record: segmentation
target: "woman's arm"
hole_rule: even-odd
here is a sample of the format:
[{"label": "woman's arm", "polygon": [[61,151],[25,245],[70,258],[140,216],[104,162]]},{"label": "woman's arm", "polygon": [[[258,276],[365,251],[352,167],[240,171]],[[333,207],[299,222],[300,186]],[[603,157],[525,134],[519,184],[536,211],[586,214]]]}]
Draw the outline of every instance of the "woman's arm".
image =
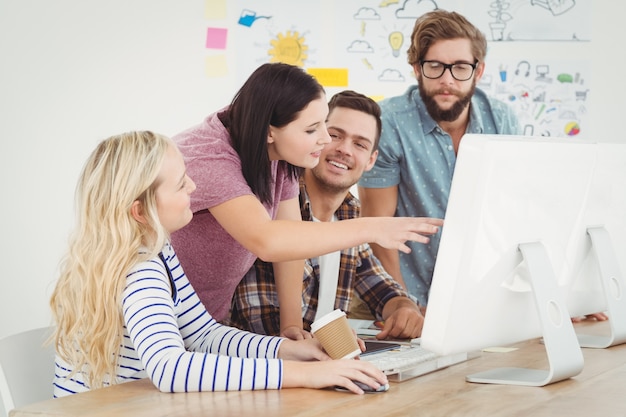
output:
[{"label": "woman's arm", "polygon": [[221,325],[212,318],[198,298],[185,276],[174,254],[165,255],[177,289],[176,301],[172,299],[172,293],[165,268],[159,259],[141,263],[129,274],[122,302],[124,321],[134,349],[149,378],[158,389],[164,392],[221,391],[230,390],[277,389],[282,385],[283,362],[277,358],[280,345],[285,339],[257,335]]},{"label": "woman's arm", "polygon": [[277,262],[298,259],[306,259],[368,242],[376,243],[381,246],[409,253],[410,249],[404,242],[411,241],[426,243],[430,240],[426,236],[437,232],[443,223],[442,219],[387,217],[366,217],[335,222],[310,222],[287,220],[272,220],[263,206],[255,196],[245,195],[225,202],[210,209],[213,215],[224,229],[243,246],[263,260],[270,262]]},{"label": "woman's arm", "polygon": [[262,336],[221,325],[212,318],[201,303],[184,275],[174,254],[167,258],[177,290],[176,302],[172,301],[171,289],[165,268],[159,260],[143,262],[129,274],[123,296],[123,310],[124,320],[134,348],[139,356],[148,376],[156,387],[163,392],[177,392],[274,389],[285,387],[299,387],[320,388],[337,385],[347,388],[356,393],[364,392],[351,381],[360,381],[375,387],[387,382],[385,375],[373,365],[365,361],[350,360],[332,361],[321,349],[318,341],[314,339],[295,341],[269,336]]}]

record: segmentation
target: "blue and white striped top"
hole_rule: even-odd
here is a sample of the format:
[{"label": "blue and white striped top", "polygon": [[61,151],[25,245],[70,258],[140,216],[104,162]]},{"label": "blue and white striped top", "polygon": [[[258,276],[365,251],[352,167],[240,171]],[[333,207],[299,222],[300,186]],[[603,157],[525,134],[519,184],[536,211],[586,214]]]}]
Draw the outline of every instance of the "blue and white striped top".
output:
[{"label": "blue and white striped top", "polygon": [[[120,360],[116,377],[117,384],[148,377],[161,392],[221,391],[232,390],[279,389],[282,384],[283,361],[276,358],[282,338],[258,335],[222,325],[213,319],[202,304],[188,280],[171,245],[166,243],[162,252],[174,282],[173,290],[165,266],[159,257],[137,264],[127,276],[127,285],[123,293],[124,343],[120,352]],[[78,372],[67,379],[73,368],[57,355],[54,384],[54,396],[59,397],[89,390],[82,373]]]}]

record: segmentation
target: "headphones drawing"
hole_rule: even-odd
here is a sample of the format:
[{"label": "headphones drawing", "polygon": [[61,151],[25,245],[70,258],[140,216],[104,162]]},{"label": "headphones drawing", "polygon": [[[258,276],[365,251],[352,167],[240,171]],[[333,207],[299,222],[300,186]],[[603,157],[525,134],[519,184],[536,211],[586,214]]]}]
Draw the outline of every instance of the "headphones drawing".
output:
[{"label": "headphones drawing", "polygon": [[524,76],[527,77],[529,76],[531,66],[529,62],[525,60],[523,60],[518,63],[515,71],[515,75],[519,75],[520,73],[520,67],[526,67]]}]

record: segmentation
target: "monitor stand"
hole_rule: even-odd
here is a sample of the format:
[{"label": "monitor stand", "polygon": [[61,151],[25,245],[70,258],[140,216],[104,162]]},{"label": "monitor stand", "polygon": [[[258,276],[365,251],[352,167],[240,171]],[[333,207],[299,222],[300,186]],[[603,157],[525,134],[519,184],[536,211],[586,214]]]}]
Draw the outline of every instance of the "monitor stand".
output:
[{"label": "monitor stand", "polygon": [[538,242],[520,244],[519,249],[528,267],[535,303],[542,328],[543,340],[546,349],[549,366],[548,370],[520,368],[498,368],[466,376],[467,382],[532,386],[543,386],[569,378],[578,374],[582,371],[584,361],[570,317],[561,294],[558,289],[556,278],[546,250],[544,245]]},{"label": "monitor stand", "polygon": [[594,335],[578,334],[578,339],[581,347],[590,348],[605,348],[626,342],[626,299],[624,291],[624,278],[621,273],[619,266],[608,231],[603,227],[591,227],[586,230],[591,239],[591,246],[599,266],[600,276],[603,292],[606,298],[611,335]]}]

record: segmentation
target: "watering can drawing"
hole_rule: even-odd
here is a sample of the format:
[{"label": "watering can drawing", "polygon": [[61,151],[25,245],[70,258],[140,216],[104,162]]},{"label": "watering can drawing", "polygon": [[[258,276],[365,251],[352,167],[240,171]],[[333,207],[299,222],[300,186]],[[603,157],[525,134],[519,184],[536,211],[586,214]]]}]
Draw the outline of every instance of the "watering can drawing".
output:
[{"label": "watering can drawing", "polygon": [[238,23],[244,26],[251,27],[254,22],[259,19],[269,19],[272,17],[270,16],[258,16],[257,17],[256,12],[250,10],[244,9],[241,13]]}]

